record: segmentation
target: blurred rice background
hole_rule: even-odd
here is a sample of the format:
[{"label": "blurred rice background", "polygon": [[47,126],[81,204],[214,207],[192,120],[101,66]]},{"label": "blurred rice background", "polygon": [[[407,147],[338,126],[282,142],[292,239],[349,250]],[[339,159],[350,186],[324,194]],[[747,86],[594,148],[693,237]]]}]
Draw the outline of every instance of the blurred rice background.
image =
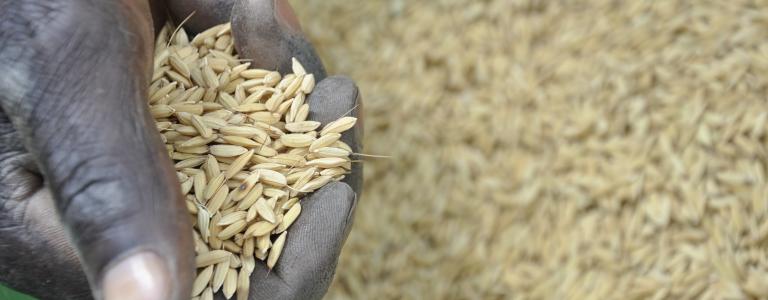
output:
[{"label": "blurred rice background", "polygon": [[366,153],[393,156],[365,161],[366,188],[357,210],[356,222],[343,253],[329,299],[764,299],[768,296],[768,187],[765,183],[768,52],[768,2],[739,0],[720,1],[577,0],[569,1],[500,0],[366,1],[328,0],[292,0],[307,33],[316,44],[331,73],[346,74],[357,80],[365,99]]}]

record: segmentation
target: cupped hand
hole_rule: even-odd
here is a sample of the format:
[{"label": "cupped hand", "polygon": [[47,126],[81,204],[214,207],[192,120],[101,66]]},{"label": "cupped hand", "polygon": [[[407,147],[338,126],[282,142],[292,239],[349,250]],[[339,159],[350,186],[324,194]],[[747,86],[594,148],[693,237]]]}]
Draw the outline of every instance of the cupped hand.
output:
[{"label": "cupped hand", "polygon": [[[191,227],[174,172],[146,106],[147,90],[152,65],[153,29],[168,16],[179,22],[195,11],[186,26],[193,32],[231,20],[237,49],[243,58],[251,58],[254,67],[289,71],[291,57],[297,57],[319,80],[326,74],[311,45],[306,40],[285,0],[177,0],[159,1],[26,0],[20,1],[0,1],[0,188],[0,282],[42,299],[187,299],[194,271]],[[348,233],[361,182],[361,167],[356,163],[344,182],[330,184],[304,200],[301,217],[292,226],[280,263],[270,272],[260,264],[252,276],[250,298],[314,299],[323,296],[332,278],[339,252]],[[355,116],[360,110],[360,98],[354,82],[341,76],[320,80],[309,99],[311,118],[325,123],[349,112]],[[361,130],[359,125],[341,138],[358,153]]]}]

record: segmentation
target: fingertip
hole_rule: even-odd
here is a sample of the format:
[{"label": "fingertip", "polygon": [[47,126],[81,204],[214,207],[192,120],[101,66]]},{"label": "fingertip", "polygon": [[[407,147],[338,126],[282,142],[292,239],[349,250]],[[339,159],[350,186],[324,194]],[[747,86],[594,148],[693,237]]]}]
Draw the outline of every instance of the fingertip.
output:
[{"label": "fingertip", "polygon": [[318,81],[326,77],[326,72],[319,57],[314,48],[301,31],[299,23],[287,0],[240,0],[235,2],[232,11],[232,31],[235,38],[235,45],[241,56],[252,60],[252,66],[265,69],[276,70],[284,74],[291,73],[291,59],[295,57],[302,63],[307,72],[314,74]]},{"label": "fingertip", "polygon": [[324,124],[335,120],[346,115],[355,116],[357,115],[360,97],[359,89],[355,82],[348,77],[344,76],[334,75],[319,82],[309,96],[308,102],[310,106],[309,118]]},{"label": "fingertip", "polygon": [[103,291],[104,299],[109,300],[137,299],[154,300],[173,299],[179,297],[172,297],[171,292],[173,289],[174,281],[172,280],[165,260],[160,258],[157,254],[150,252],[142,252],[128,257],[119,261],[107,270],[103,282]]}]

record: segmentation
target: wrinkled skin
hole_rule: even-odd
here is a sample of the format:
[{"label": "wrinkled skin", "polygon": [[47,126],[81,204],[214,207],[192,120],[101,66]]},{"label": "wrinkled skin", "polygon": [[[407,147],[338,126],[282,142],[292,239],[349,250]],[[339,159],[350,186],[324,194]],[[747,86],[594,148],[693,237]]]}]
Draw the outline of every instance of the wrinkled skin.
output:
[{"label": "wrinkled skin", "polygon": [[[356,84],[344,77],[328,77],[313,48],[303,36],[288,6],[273,0],[175,0],[146,2],[138,0],[0,0],[0,185],[0,282],[41,299],[102,299],[114,294],[108,286],[110,269],[134,254],[141,253],[158,258],[157,270],[168,289],[165,299],[188,299],[195,268],[189,218],[179,191],[177,179],[145,104],[155,29],[168,17],[178,21],[197,11],[187,24],[191,32],[232,20],[237,50],[257,67],[289,71],[291,56],[300,58],[309,72],[315,73],[319,83],[310,98],[310,118],[325,123],[350,111],[355,116],[362,109]],[[334,274],[338,256],[350,228],[362,177],[359,163],[354,165],[352,173],[342,182],[329,184],[302,202],[302,214],[292,227],[280,262],[270,273],[264,264],[258,265],[252,277],[250,299],[319,299],[325,294]],[[359,153],[361,126],[357,126],[341,137]]]}]

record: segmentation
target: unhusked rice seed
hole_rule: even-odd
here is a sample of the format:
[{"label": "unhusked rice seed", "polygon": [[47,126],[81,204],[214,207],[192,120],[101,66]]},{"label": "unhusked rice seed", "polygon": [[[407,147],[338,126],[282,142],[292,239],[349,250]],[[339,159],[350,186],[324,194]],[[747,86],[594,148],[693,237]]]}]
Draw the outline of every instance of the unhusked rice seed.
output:
[{"label": "unhusked rice seed", "polygon": [[[233,45],[229,24],[221,24],[202,32],[189,41],[183,28],[179,28],[173,40],[168,40],[174,28],[167,24],[157,36],[155,70],[150,89],[149,110],[172,158],[187,204],[187,210],[193,215],[197,273],[191,296],[195,299],[212,299],[215,292],[222,291],[227,300],[237,294],[237,299],[247,299],[251,275],[258,259],[273,269],[283,249],[288,231],[301,212],[300,198],[327,183],[330,176],[320,176],[321,172],[333,169],[350,162],[348,155],[334,145],[342,132],[354,126],[356,119],[347,117],[325,124],[320,135],[315,131],[324,124],[306,119],[309,111],[305,99],[314,87],[314,76],[306,71],[298,60],[292,60],[294,74],[283,76],[273,71],[249,68],[251,63],[239,64]],[[301,169],[300,176],[294,178],[290,187],[287,178]]]}]

